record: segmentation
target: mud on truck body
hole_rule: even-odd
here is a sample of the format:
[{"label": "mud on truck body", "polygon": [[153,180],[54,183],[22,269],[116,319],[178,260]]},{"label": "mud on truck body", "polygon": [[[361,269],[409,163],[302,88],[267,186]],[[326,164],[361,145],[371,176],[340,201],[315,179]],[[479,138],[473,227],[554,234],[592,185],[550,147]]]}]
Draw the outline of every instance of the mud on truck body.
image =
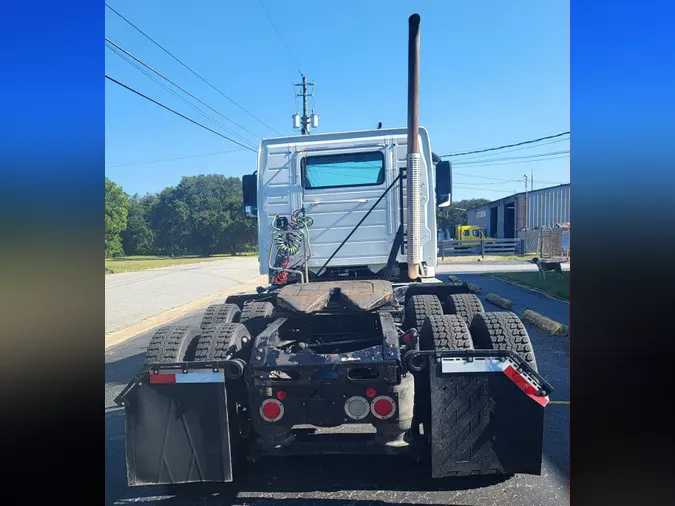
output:
[{"label": "mud on truck body", "polygon": [[451,167],[432,153],[429,135],[417,122],[418,16],[411,16],[409,128],[323,134],[264,140],[259,149],[257,172],[243,178],[245,213],[258,221],[260,270],[270,282],[253,293],[238,294],[206,309],[200,327],[178,325],[159,328],[151,339],[141,371],[119,395],[116,402],[125,407],[127,476],[130,485],[234,481],[239,460],[315,454],[406,454],[415,459],[430,459],[432,477],[527,473],[540,475],[544,410],[552,387],[538,374],[534,352],[523,323],[511,312],[487,312],[466,284],[436,280],[436,206],[448,202],[451,192]]}]

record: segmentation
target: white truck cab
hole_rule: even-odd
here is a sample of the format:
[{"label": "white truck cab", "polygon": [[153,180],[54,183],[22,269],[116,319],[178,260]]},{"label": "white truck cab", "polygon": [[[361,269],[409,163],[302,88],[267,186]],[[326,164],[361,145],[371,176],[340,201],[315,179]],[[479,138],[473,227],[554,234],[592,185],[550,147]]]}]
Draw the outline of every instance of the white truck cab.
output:
[{"label": "white truck cab", "polygon": [[[348,277],[376,276],[384,271],[391,259],[392,277],[397,277],[406,262],[406,231],[407,201],[405,176],[407,147],[407,128],[395,128],[264,139],[259,147],[257,173],[243,177],[244,203],[247,216],[258,220],[260,274],[270,274],[270,265],[274,265],[273,233],[276,216],[290,218],[295,211],[302,210],[312,221],[307,229],[309,254],[306,263],[308,278],[320,279],[320,274],[329,271]],[[420,127],[420,254],[422,261],[422,277],[435,277],[437,251],[436,206],[449,203],[451,190],[450,162],[442,162],[432,153],[428,131]],[[401,240],[395,241],[402,224]]]}]

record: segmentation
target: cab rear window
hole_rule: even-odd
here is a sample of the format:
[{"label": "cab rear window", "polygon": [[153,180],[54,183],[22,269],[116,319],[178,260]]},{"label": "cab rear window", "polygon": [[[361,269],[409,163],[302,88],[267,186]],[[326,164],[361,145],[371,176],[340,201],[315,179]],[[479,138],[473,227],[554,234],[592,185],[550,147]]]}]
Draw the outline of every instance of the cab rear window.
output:
[{"label": "cab rear window", "polygon": [[331,155],[306,156],[302,162],[302,180],[304,189],[338,188],[343,187],[366,186],[375,186],[383,184],[385,180],[383,152],[368,152],[366,153],[355,153]]}]

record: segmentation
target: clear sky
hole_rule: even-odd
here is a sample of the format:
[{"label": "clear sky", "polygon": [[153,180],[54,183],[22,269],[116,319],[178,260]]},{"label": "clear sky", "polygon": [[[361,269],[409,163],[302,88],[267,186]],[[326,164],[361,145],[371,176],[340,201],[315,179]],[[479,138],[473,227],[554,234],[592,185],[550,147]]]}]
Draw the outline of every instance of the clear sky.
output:
[{"label": "clear sky", "polygon": [[[519,142],[569,131],[569,2],[536,0],[463,2],[451,0],[404,1],[400,0],[356,0],[300,2],[287,0],[261,0],[288,47],[287,51],[258,1],[106,0],[114,8],[229,97],[231,102],[203,82],[106,8],[106,36],[165,75],[251,133],[245,131],[196,102],[199,107],[255,148],[263,137],[296,134],[290,116],[303,106],[292,85],[300,79],[298,67],[315,83],[313,105],[321,120],[318,132],[369,129],[382,122],[385,127],[405,127],[406,120],[408,16],[417,11],[421,17],[420,123],[429,130],[433,151],[441,155]],[[236,176],[254,172],[257,155],[201,128],[110,82],[106,81],[106,175],[121,185],[127,193],[157,192],[180,181],[181,176],[214,173]],[[559,142],[523,149],[454,158],[454,200],[479,197],[497,199],[524,188],[524,183],[515,181],[533,172],[535,189],[569,181],[569,152],[569,135]],[[240,141],[200,114],[107,49],[102,41],[107,74],[204,124]],[[537,158],[530,156],[555,153]]]}]

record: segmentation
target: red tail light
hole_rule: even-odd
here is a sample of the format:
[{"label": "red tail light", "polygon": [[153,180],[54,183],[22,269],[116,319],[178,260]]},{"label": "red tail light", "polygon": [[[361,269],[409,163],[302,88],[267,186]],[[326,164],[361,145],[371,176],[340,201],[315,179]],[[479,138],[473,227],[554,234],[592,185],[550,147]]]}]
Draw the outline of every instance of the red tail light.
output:
[{"label": "red tail light", "polygon": [[282,418],[284,411],[283,404],[275,399],[266,399],[261,405],[260,410],[260,414],[263,419],[268,422],[275,422]]},{"label": "red tail light", "polygon": [[381,396],[374,398],[371,404],[371,408],[372,414],[376,417],[380,419],[387,419],[393,416],[396,410],[396,405],[393,399],[387,396]]}]

